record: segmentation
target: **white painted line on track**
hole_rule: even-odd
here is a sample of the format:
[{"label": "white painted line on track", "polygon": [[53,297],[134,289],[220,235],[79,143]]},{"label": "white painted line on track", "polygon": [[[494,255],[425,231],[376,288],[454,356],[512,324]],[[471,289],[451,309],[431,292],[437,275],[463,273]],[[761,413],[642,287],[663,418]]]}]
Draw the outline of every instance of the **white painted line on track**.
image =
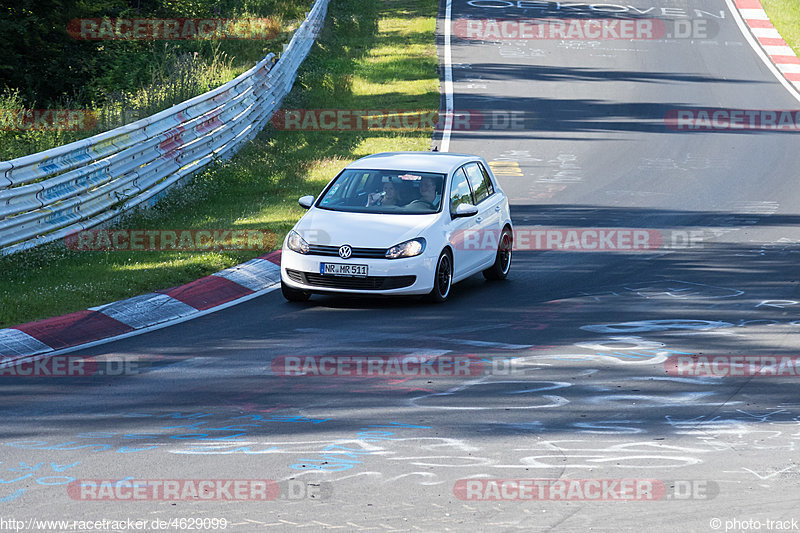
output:
[{"label": "white painted line on track", "polygon": [[444,27],[444,80],[445,102],[445,123],[440,148],[440,152],[448,152],[454,118],[453,113],[454,104],[453,99],[452,55],[451,50],[451,28],[452,0],[446,0]]}]

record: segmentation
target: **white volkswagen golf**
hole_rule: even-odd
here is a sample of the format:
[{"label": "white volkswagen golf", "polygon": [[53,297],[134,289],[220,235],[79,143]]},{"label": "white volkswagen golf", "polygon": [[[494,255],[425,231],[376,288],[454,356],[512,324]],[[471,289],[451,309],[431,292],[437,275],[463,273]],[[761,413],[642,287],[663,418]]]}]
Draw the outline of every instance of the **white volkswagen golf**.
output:
[{"label": "white volkswagen golf", "polygon": [[309,210],[286,236],[281,259],[281,282],[283,295],[290,301],[305,301],[314,293],[331,293],[393,295],[428,295],[436,303],[448,299],[452,284],[482,271],[486,279],[505,279],[510,269],[513,233],[508,201],[486,161],[479,156],[433,152],[392,152],[364,157],[347,166],[326,186],[319,197],[305,196],[299,199],[300,205]]}]

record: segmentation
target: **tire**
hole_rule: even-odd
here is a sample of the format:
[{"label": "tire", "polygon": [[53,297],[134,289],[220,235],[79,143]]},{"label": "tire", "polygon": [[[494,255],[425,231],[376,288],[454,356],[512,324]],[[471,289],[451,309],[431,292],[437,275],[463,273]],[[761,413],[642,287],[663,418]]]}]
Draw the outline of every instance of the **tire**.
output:
[{"label": "tire", "polygon": [[446,250],[441,253],[437,262],[436,270],[434,276],[434,286],[429,296],[430,301],[437,303],[442,303],[446,301],[449,296],[452,286],[453,266],[452,255]]},{"label": "tire", "polygon": [[292,288],[287,285],[281,279],[281,290],[283,295],[285,299],[291,302],[305,302],[310,298],[311,294],[310,292],[296,289]]},{"label": "tire", "polygon": [[503,231],[501,235],[495,260],[492,266],[482,272],[484,276],[487,280],[502,280],[506,278],[510,270],[512,256],[513,240],[513,234],[507,226]]}]

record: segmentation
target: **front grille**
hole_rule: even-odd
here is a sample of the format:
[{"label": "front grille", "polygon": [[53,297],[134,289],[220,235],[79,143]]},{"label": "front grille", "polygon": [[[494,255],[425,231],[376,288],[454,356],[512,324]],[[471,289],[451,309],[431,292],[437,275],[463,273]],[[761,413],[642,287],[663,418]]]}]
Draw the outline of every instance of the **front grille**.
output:
[{"label": "front grille", "polygon": [[293,281],[307,285],[323,288],[331,288],[357,290],[387,290],[403,288],[413,285],[416,280],[416,276],[412,275],[402,276],[380,276],[356,277],[327,276],[316,273],[301,272],[295,270],[287,269],[286,272],[288,277]]},{"label": "front grille", "polygon": [[[360,248],[352,247],[352,254],[349,258],[384,258],[387,251],[387,249],[377,248]],[[332,256],[339,257],[339,246],[313,245],[309,245],[308,255]]]}]

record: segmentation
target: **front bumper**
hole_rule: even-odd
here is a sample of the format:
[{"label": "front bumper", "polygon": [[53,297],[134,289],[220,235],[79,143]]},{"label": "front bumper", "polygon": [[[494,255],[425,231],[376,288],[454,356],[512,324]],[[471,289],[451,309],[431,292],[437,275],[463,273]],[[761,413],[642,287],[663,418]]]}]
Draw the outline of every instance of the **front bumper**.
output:
[{"label": "front bumper", "polygon": [[[397,259],[352,258],[344,260],[337,257],[299,254],[284,247],[281,256],[281,280],[291,288],[313,292],[373,295],[420,295],[430,293],[433,288],[434,272],[437,259],[428,256],[427,251],[416,257]],[[368,274],[367,278],[320,275],[320,263],[333,263],[367,265]]]}]

